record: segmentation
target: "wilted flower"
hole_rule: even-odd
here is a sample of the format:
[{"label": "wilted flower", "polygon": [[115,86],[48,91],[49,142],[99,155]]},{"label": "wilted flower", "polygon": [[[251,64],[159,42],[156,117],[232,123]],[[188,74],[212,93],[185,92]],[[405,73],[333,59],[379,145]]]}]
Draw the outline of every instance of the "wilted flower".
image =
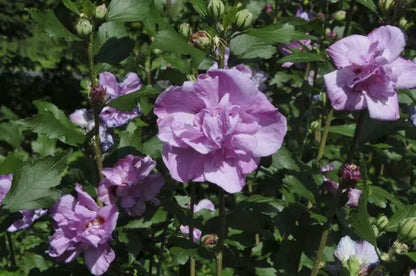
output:
[{"label": "wilted flower", "polygon": [[199,31],[194,33],[193,33],[190,38],[190,41],[195,47],[206,50],[207,49],[210,47],[211,47],[212,41],[211,37],[207,32],[203,31]]},{"label": "wilted flower", "polygon": [[103,86],[99,85],[93,87],[90,93],[90,98],[92,103],[95,104],[101,104],[105,101],[106,97],[106,92]]},{"label": "wilted flower", "polygon": [[339,170],[339,176],[342,183],[348,186],[355,186],[360,180],[361,178],[360,167],[352,163],[345,163]]},{"label": "wilted flower", "polygon": [[117,208],[113,206],[107,206],[100,208],[88,193],[84,192],[78,183],[75,188],[78,194],[78,200],[71,195],[62,196],[51,209],[51,216],[55,221],[55,232],[50,241],[49,255],[67,263],[74,260],[83,252],[86,265],[92,274],[97,275],[101,275],[107,271],[111,262],[115,259],[115,253],[108,244],[112,239],[112,232],[115,228],[118,216]]},{"label": "wilted flower", "polygon": [[28,228],[28,227],[32,225],[34,221],[35,221],[46,214],[48,210],[44,209],[39,209],[35,210],[28,210],[20,211],[20,212],[23,216],[24,217],[16,221],[10,226],[8,227],[7,231],[9,232],[13,232]]},{"label": "wilted flower", "polygon": [[129,155],[118,161],[113,168],[106,168],[102,170],[102,174],[106,177],[100,182],[98,189],[99,198],[107,205],[112,205],[116,204],[118,198],[120,198],[120,206],[126,210],[130,216],[140,216],[146,209],[146,202],[151,202],[157,205],[160,203],[155,197],[159,192],[164,183],[163,177],[158,173],[149,175],[156,165],[156,162],[151,157],[147,156],[143,158],[136,156]]},{"label": "wilted flower", "polygon": [[371,269],[379,263],[379,260],[374,246],[366,241],[363,241],[358,243],[354,241],[348,236],[344,236],[338,244],[336,249],[334,253],[335,256],[350,273],[350,275],[367,275]]},{"label": "wilted flower", "polygon": [[328,96],[334,109],[351,111],[362,110],[368,108],[370,117],[379,120],[395,120],[399,118],[399,107],[398,102],[397,89],[416,87],[416,64],[409,60],[399,57],[406,44],[406,35],[399,28],[392,26],[383,26],[376,29],[366,36],[358,35],[352,35],[342,39],[329,47],[328,52],[338,70],[329,73],[324,76],[325,83]]},{"label": "wilted flower", "polygon": [[158,117],[159,132],[158,137],[164,142],[163,159],[173,178],[182,182],[194,181],[199,182],[208,181],[221,187],[229,193],[239,192],[245,186],[245,175],[254,171],[257,167],[260,157],[272,154],[280,148],[287,130],[286,120],[268,100],[265,95],[258,90],[250,75],[233,68],[229,69],[208,70],[207,74],[198,76],[197,82],[186,82],[180,87],[170,87],[161,94],[156,101],[154,112]]},{"label": "wilted flower", "polygon": [[[213,212],[215,211],[215,207],[213,203],[210,200],[206,199],[202,199],[198,204],[194,205],[194,214],[198,212],[203,209],[211,210]],[[194,242],[198,242],[200,240],[202,232],[201,230],[194,227],[193,230],[193,240]],[[180,225],[180,230],[187,238],[189,234],[189,226]]]}]

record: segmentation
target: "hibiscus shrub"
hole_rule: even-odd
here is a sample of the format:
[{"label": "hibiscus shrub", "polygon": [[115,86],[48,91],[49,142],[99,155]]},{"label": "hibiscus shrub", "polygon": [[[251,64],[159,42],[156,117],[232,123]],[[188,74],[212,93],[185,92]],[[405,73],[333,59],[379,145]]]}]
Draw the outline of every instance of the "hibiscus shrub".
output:
[{"label": "hibiscus shrub", "polygon": [[[1,39],[0,87],[4,101],[0,109],[0,267],[4,275],[323,275],[416,275],[416,187],[416,118],[416,40],[414,23],[415,1],[372,0],[288,1],[177,0],[173,1],[115,0],[12,1],[0,1],[0,22],[7,39]],[[61,79],[58,85],[28,83],[17,77],[28,80],[38,77],[43,81]],[[14,20],[28,29],[12,31]],[[39,91],[52,85],[53,91]]]}]

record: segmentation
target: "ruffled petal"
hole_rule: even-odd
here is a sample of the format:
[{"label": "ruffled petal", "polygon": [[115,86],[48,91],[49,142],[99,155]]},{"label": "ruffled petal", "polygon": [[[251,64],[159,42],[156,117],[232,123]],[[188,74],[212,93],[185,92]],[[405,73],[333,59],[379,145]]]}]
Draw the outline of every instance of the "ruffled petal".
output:
[{"label": "ruffled petal", "polygon": [[137,74],[135,73],[128,73],[122,83],[119,84],[119,90],[118,92],[119,96],[127,94],[134,92],[138,90],[142,87],[141,81]]},{"label": "ruffled petal", "polygon": [[118,83],[116,78],[112,73],[108,72],[104,72],[99,75],[99,83],[104,87],[106,91],[107,97],[112,98],[114,98],[118,96],[118,91],[117,93],[118,87]]},{"label": "ruffled petal", "polygon": [[366,100],[369,112],[370,117],[374,119],[387,121],[391,121],[399,119],[399,109],[398,98],[397,94],[394,90],[390,95],[385,98],[377,98],[370,96],[366,93]]},{"label": "ruffled petal", "polygon": [[236,193],[241,191],[245,184],[245,178],[240,171],[237,165],[233,161],[229,160],[220,160],[221,157],[218,157],[219,153],[218,155],[211,158],[205,161],[204,166],[204,176],[206,180],[219,186],[229,193]]},{"label": "ruffled petal", "polygon": [[342,262],[345,260],[349,259],[356,254],[356,249],[357,245],[355,241],[354,241],[348,236],[344,236],[339,242],[334,253],[335,257],[340,261]]},{"label": "ruffled petal", "polygon": [[215,210],[215,206],[211,201],[207,199],[204,199],[200,201],[194,207],[194,213],[196,213],[201,210],[203,209],[207,209],[212,211],[213,213]]},{"label": "ruffled petal", "polygon": [[84,191],[83,190],[81,185],[77,183],[75,187],[76,192],[77,190],[78,196],[78,200],[80,204],[86,207],[92,211],[98,212],[97,211],[100,209],[94,200],[89,194]]},{"label": "ruffled petal", "polygon": [[84,259],[87,266],[90,272],[94,275],[101,275],[105,273],[108,269],[111,263],[115,258],[115,254],[108,244],[103,245],[96,248],[89,248],[84,251]]},{"label": "ruffled petal", "polygon": [[368,57],[368,52],[370,47],[370,43],[368,38],[364,36],[360,35],[352,35],[342,39],[331,45],[328,49],[328,53],[332,59],[336,67],[339,68],[345,67],[353,64],[362,65]]},{"label": "ruffled petal", "polygon": [[389,62],[395,61],[394,60],[401,55],[400,54],[404,49],[406,42],[407,38],[404,32],[400,29],[396,27],[392,26],[383,26],[374,30],[367,35],[368,39],[372,45],[371,49],[375,46],[376,50],[371,50],[376,52],[376,56],[381,56]]},{"label": "ruffled petal", "polygon": [[409,60],[400,57],[396,59],[390,64],[392,70],[393,78],[396,79],[395,84],[396,82],[396,87],[399,89],[410,89],[416,87],[416,63],[413,62]]}]

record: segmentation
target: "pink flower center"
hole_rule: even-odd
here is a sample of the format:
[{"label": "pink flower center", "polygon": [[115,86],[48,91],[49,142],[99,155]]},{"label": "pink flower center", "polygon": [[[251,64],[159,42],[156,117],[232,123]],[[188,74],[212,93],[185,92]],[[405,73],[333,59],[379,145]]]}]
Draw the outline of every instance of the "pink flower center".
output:
[{"label": "pink flower center", "polygon": [[98,217],[88,222],[85,226],[85,228],[91,228],[89,227],[97,229],[102,228],[102,225],[105,223],[105,219],[101,217]]}]

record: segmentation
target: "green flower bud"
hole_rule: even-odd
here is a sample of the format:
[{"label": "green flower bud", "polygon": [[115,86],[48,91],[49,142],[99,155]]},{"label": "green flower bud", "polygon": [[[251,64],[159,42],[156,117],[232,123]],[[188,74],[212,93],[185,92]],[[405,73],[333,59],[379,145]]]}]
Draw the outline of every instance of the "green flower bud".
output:
[{"label": "green flower bud", "polygon": [[360,262],[356,257],[352,256],[351,258],[344,260],[342,264],[345,269],[348,270],[350,276],[351,275],[359,275],[360,270]]},{"label": "green flower bud", "polygon": [[411,241],[415,239],[416,239],[416,217],[411,217],[401,221],[399,226],[398,228],[398,232],[400,240],[407,242]]},{"label": "green flower bud", "polygon": [[213,17],[213,18],[220,19],[224,13],[225,8],[224,3],[220,0],[210,0],[207,7],[209,15]]},{"label": "green flower bud", "polygon": [[205,50],[209,49],[211,45],[211,37],[207,32],[203,31],[199,31],[197,32],[192,34],[190,40],[194,45],[194,46],[199,48]]},{"label": "green flower bud", "polygon": [[393,244],[393,249],[394,253],[401,255],[407,253],[409,248],[408,247],[406,244],[398,241],[395,241]]},{"label": "green flower bud", "polygon": [[314,120],[316,121],[312,121],[310,125],[311,131],[315,131],[319,129],[320,128],[320,124],[319,120]]},{"label": "green flower bud", "polygon": [[91,23],[88,19],[84,18],[80,18],[76,24],[75,28],[77,32],[80,36],[87,36],[92,33],[93,27]]},{"label": "green flower bud", "polygon": [[179,31],[181,35],[187,39],[189,39],[192,34],[192,28],[191,28],[189,23],[182,23],[179,27]]},{"label": "green flower bud", "polygon": [[346,14],[346,12],[342,10],[338,11],[333,14],[334,19],[338,21],[341,21],[345,20]]},{"label": "green flower bud", "polygon": [[208,235],[204,235],[201,239],[201,242],[203,246],[210,248],[212,248],[216,246],[218,240],[218,236],[215,234],[206,234]]},{"label": "green flower bud", "polygon": [[249,10],[248,9],[244,9],[236,13],[235,23],[237,27],[241,29],[245,29],[249,27],[252,24],[253,20],[253,16]]},{"label": "green flower bud", "polygon": [[378,218],[376,222],[376,225],[380,231],[383,231],[388,224],[389,222],[388,218],[386,216],[382,216]]},{"label": "green flower bud", "polygon": [[103,4],[101,5],[96,7],[95,13],[95,17],[98,19],[104,19],[105,15],[106,17],[107,12],[107,8],[105,4]]}]

